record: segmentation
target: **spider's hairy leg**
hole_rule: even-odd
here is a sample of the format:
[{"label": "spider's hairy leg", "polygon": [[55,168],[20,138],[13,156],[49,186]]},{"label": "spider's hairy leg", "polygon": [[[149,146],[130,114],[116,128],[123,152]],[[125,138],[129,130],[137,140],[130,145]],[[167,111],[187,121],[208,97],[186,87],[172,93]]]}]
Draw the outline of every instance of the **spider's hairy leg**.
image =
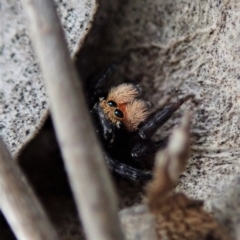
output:
[{"label": "spider's hairy leg", "polygon": [[160,109],[157,110],[148,117],[140,127],[140,128],[138,131],[138,135],[143,139],[147,139],[151,137],[159,127],[163,125],[172,115],[175,111],[179,109],[182,104],[189,100],[189,99],[194,97],[194,95],[190,94],[192,95],[188,95],[180,99],[176,102],[167,107]]},{"label": "spider's hairy leg", "polygon": [[95,88],[96,89],[102,88],[107,81],[113,73],[115,70],[117,66],[118,65],[114,62],[115,63],[112,63],[109,65],[108,66],[105,70],[100,78],[96,81]]},{"label": "spider's hairy leg", "polygon": [[91,77],[88,80],[86,84],[86,90],[91,94],[95,92],[100,94],[103,88],[104,90],[105,86],[115,70],[117,66],[118,65],[114,62],[110,64],[109,64],[105,70],[101,73],[100,77],[98,76],[97,78]]},{"label": "spider's hairy leg", "polygon": [[105,96],[107,93],[106,88],[107,90],[106,84],[107,86],[107,81],[110,77],[114,71],[116,67],[116,65],[117,64],[113,63],[109,65],[101,75],[101,77],[95,78],[91,76],[88,78],[85,84],[85,88],[86,98],[88,101],[89,107],[91,108],[94,106],[95,102],[99,100],[99,97]]},{"label": "spider's hairy leg", "polygon": [[152,177],[152,173],[149,171],[140,170],[130,166],[122,163],[117,160],[112,158],[106,154],[104,154],[107,164],[110,170],[125,178],[130,179],[134,181],[145,180],[150,180]]},{"label": "spider's hairy leg", "polygon": [[170,137],[167,137],[159,141],[155,142],[152,141],[147,139],[148,140],[142,139],[138,139],[139,141],[135,143],[131,151],[131,155],[134,160],[138,162],[142,162],[149,159],[154,156],[155,156],[155,154],[158,150],[163,148],[167,146],[168,138]]}]

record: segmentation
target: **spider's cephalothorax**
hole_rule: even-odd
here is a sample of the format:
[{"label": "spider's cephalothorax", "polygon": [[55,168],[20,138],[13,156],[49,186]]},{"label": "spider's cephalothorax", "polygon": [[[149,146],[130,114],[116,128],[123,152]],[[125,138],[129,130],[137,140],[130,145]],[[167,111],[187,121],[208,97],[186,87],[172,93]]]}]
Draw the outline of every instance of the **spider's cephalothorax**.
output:
[{"label": "spider's cephalothorax", "polygon": [[153,166],[153,161],[155,153],[160,147],[165,146],[166,139],[156,142],[152,141],[151,138],[158,128],[165,123],[180,106],[192,96],[189,95],[166,107],[149,114],[149,104],[140,98],[140,91],[139,87],[132,84],[126,83],[121,84],[108,90],[105,86],[105,84],[108,73],[111,69],[107,69],[107,70],[103,77],[92,85],[86,88],[92,115],[96,126],[96,130],[103,144],[105,158],[109,168],[114,172],[126,178],[134,180],[143,180],[150,179],[152,175],[151,170]]}]

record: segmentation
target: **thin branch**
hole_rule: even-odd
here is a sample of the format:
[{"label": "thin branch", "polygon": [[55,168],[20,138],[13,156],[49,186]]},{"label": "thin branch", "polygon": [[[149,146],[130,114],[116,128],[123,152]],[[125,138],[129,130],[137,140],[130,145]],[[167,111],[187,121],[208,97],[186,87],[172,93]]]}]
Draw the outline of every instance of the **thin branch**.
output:
[{"label": "thin branch", "polygon": [[148,201],[149,207],[152,212],[157,211],[162,207],[167,200],[169,195],[171,191],[177,184],[179,180],[179,176],[184,170],[186,166],[187,161],[189,157],[190,149],[190,114],[186,113],[182,120],[181,125],[176,129],[174,131],[170,139],[167,147],[164,151],[160,151],[156,156],[155,175],[153,181],[149,183],[147,191]]},{"label": "thin branch", "polygon": [[42,70],[48,94],[50,98],[51,111],[58,139],[65,162],[65,165],[76,202],[78,210],[80,214],[86,234],[89,240],[119,240],[123,238],[117,213],[117,201],[115,192],[98,142],[93,127],[85,101],[82,88],[75,69],[71,60],[61,25],[52,0],[22,0],[23,7],[27,16],[31,38]]},{"label": "thin branch", "polygon": [[0,206],[1,210],[6,218],[12,229],[14,233],[19,240],[55,240],[59,239],[56,233],[48,219],[45,213],[20,169],[16,164],[8,151],[1,138],[0,140]]}]

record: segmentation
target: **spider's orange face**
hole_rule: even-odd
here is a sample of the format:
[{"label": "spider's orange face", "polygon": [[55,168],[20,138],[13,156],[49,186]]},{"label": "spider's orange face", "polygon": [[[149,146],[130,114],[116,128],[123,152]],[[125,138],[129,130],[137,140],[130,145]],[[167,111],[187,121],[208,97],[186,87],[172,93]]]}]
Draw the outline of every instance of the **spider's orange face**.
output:
[{"label": "spider's orange face", "polygon": [[120,126],[121,121],[129,131],[135,131],[140,123],[144,121],[148,115],[148,108],[146,102],[137,98],[139,97],[139,91],[134,85],[125,83],[111,89],[106,99],[100,99],[100,105],[106,115],[116,126]]}]

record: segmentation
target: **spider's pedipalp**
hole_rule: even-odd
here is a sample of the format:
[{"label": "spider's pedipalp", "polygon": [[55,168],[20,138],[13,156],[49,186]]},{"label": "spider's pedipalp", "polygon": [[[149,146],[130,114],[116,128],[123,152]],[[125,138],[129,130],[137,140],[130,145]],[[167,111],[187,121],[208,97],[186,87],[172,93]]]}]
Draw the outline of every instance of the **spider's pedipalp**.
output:
[{"label": "spider's pedipalp", "polygon": [[146,139],[151,137],[159,127],[163,125],[172,115],[175,111],[179,109],[180,106],[191,98],[195,96],[193,95],[188,95],[183,98],[179,99],[178,101],[167,107],[163,109],[159,109],[157,110],[146,119],[147,120],[143,123],[138,132],[139,136],[143,139]]},{"label": "spider's pedipalp", "polygon": [[148,115],[148,108],[144,100],[135,100],[130,103],[126,105],[125,110],[125,117],[123,120],[123,122],[126,127],[129,131],[135,131],[140,123],[144,121]]},{"label": "spider's pedipalp", "polygon": [[95,121],[96,130],[105,141],[109,143],[107,144],[111,144],[114,142],[115,136],[115,128],[116,128],[118,124],[113,124],[110,120],[109,118],[106,118],[105,113],[99,104],[95,104],[95,105],[91,112],[93,114]]}]

